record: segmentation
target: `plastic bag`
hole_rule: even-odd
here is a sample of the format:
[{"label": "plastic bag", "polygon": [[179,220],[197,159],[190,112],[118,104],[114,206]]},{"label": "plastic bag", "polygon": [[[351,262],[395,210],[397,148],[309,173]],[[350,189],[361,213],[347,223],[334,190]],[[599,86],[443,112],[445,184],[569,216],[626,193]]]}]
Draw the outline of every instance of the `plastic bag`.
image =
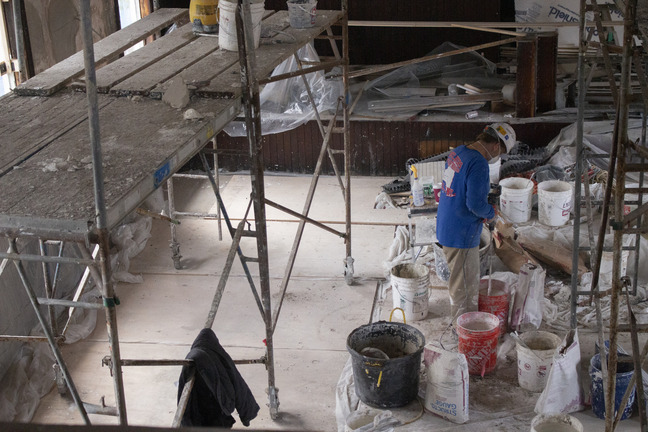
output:
[{"label": "plastic bag", "polygon": [[584,409],[584,396],[580,373],[580,364],[581,356],[577,330],[573,329],[568,332],[553,358],[553,364],[548,376],[546,385],[535,406],[535,412],[539,414],[555,414],[576,412]]},{"label": "plastic bag", "polygon": [[[294,129],[314,118],[315,114],[301,75],[267,84],[259,94],[260,103],[261,127],[263,135],[279,133]],[[305,75],[310,87],[312,96],[319,112],[330,110],[335,110],[338,98],[343,94],[343,87],[340,79],[327,79],[322,71],[317,71]],[[298,71],[298,66],[294,56],[291,56],[274,69],[272,76]],[[231,121],[223,130],[232,137],[246,136],[246,126],[244,121]],[[319,62],[319,57],[311,44],[307,44],[298,50],[297,55],[303,62]]]},{"label": "plastic bag", "polygon": [[464,354],[447,351],[431,344],[427,344],[424,351],[424,363],[426,367],[427,381],[424,407],[428,410],[452,422],[460,424],[465,423],[469,420],[469,406],[468,402],[469,388],[469,377],[467,361]]},{"label": "plastic bag", "polygon": [[539,328],[542,321],[543,313],[545,272],[543,268],[529,263],[527,263],[521,266],[515,293],[513,308],[510,324],[513,329],[523,332],[528,325]]}]

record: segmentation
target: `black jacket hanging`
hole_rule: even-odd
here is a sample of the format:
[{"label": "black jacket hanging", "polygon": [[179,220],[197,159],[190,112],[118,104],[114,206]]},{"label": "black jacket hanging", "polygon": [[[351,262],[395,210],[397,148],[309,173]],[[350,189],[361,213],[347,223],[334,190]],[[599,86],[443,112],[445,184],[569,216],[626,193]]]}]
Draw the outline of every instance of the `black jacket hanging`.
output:
[{"label": "black jacket hanging", "polygon": [[[257,416],[259,408],[249,388],[240,374],[231,358],[220,344],[214,332],[210,329],[203,329],[193,343],[191,350],[186,358],[193,360],[196,373],[195,383],[189,398],[186,410],[181,421],[181,426],[215,426],[231,428],[235,421],[231,414],[236,409],[243,425],[248,426],[251,420]],[[179,401],[184,386],[189,376],[191,366],[184,366],[179,379],[178,396]]]}]

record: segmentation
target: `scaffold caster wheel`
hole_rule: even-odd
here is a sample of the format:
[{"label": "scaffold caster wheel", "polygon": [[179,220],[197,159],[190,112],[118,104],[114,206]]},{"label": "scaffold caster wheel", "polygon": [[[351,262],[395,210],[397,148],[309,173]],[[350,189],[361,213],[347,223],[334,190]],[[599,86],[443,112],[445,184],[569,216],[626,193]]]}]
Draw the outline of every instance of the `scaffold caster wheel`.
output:
[{"label": "scaffold caster wheel", "polygon": [[353,267],[354,259],[350,256],[346,258],[345,262],[345,266],[344,275],[346,283],[350,286],[353,285],[354,279],[354,265]]},{"label": "scaffold caster wheel", "polygon": [[53,366],[54,371],[55,375],[55,381],[59,395],[63,396],[67,394],[68,389],[67,384],[58,363],[54,363]]},{"label": "scaffold caster wheel", "polygon": [[182,257],[180,253],[180,247],[178,243],[171,243],[170,247],[172,251],[172,257],[174,265],[175,270],[181,270],[182,268],[181,259]]},{"label": "scaffold caster wheel", "polygon": [[278,393],[279,389],[275,387],[268,387],[269,409],[269,413],[272,420],[276,420],[279,416],[279,406]]}]

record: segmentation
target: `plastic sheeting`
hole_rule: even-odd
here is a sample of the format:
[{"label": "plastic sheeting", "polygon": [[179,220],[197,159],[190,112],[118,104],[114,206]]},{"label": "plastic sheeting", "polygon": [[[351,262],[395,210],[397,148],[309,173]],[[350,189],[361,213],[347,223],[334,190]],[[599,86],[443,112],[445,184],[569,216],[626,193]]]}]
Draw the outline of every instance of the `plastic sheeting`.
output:
[{"label": "plastic sheeting", "polygon": [[[291,78],[267,84],[259,94],[262,135],[275,134],[294,129],[315,117],[315,112],[309,100],[308,93],[302,76]],[[304,76],[308,82],[318,112],[332,111],[336,109],[338,98],[344,93],[341,78],[327,78],[321,70]],[[273,70],[272,76],[275,76],[299,70],[297,62],[293,56],[283,62]],[[232,137],[246,136],[246,126],[244,121],[232,121],[223,130]],[[297,55],[303,62],[319,62],[319,57],[310,43],[298,50]]]},{"label": "plastic sheeting", "polygon": [[[403,66],[365,84],[363,92],[354,110],[354,114],[370,117],[383,117],[387,116],[407,118],[415,115],[423,109],[419,107],[390,108],[386,111],[376,112],[376,102],[385,101],[401,100],[408,99],[415,102],[418,97],[429,97],[428,93],[421,93],[422,89],[430,92],[433,88],[438,90],[435,95],[448,95],[454,92],[457,84],[462,85],[468,84],[483,90],[499,91],[508,82],[496,76],[496,65],[486,59],[477,52],[473,51]],[[444,42],[425,56],[431,56],[465,48],[449,42]],[[439,108],[440,110],[449,111],[466,112],[480,108],[484,103],[477,103],[466,106]]]}]

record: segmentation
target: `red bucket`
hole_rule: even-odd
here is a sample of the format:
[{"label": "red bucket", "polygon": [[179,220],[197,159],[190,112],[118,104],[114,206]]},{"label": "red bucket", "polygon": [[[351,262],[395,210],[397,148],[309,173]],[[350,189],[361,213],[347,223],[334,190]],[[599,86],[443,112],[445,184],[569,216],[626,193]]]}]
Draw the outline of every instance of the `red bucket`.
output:
[{"label": "red bucket", "polygon": [[500,330],[500,326],[499,318],[492,314],[485,312],[467,312],[457,318],[458,351],[466,356],[469,374],[483,376],[488,373],[493,371],[496,365],[497,355],[497,347]]},{"label": "red bucket", "polygon": [[485,312],[490,313],[498,317],[500,321],[500,336],[504,335],[508,329],[509,301],[509,294],[506,289],[506,285],[503,281],[495,280],[491,280],[491,292],[488,296],[488,289],[489,279],[481,279],[480,284],[478,303],[478,310],[481,312]]}]

